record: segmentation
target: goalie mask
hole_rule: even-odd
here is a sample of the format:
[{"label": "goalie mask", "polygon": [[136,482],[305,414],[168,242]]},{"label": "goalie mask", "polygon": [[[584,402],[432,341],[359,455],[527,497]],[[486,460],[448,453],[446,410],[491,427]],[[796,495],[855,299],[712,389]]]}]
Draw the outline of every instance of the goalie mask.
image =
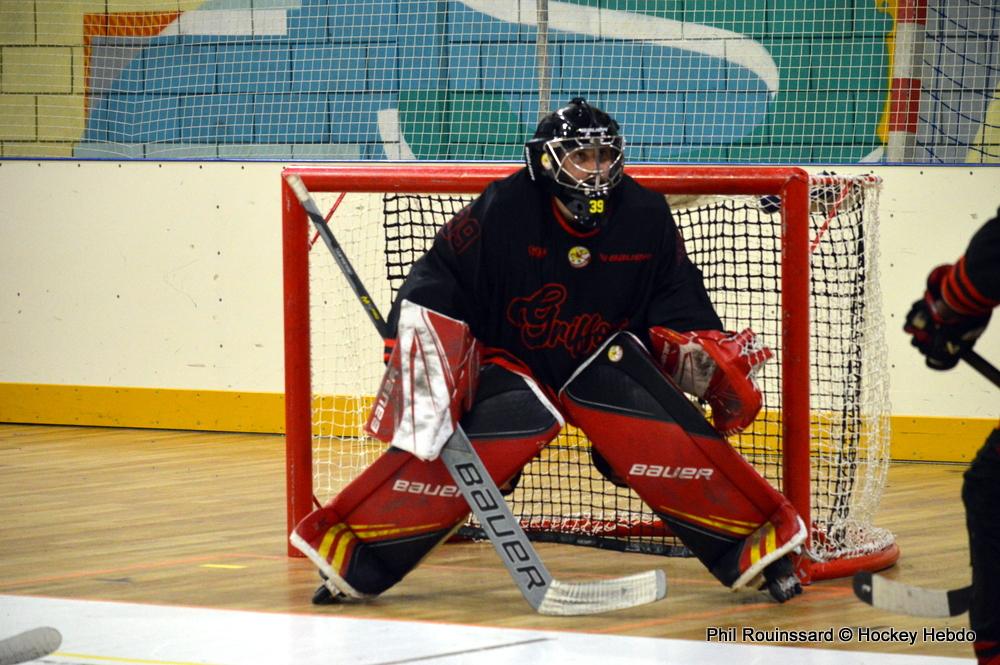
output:
[{"label": "goalie mask", "polygon": [[618,123],[604,112],[591,106],[582,98],[573,98],[566,106],[541,119],[532,139],[525,145],[525,159],[532,179],[547,185],[552,194],[560,200],[574,217],[577,224],[586,231],[602,225],[609,211],[609,200],[612,191],[621,180],[623,174],[624,156],[623,152],[624,138],[620,136]]}]

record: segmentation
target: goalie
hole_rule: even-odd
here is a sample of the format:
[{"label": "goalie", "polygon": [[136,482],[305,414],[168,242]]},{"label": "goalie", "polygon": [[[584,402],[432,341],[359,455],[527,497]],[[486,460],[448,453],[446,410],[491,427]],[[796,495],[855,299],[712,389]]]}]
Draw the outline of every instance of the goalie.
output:
[{"label": "goalie", "polygon": [[[313,512],[294,529],[291,541],[319,567],[326,581],[313,598],[317,603],[376,596],[400,581],[418,562],[462,524],[470,511],[438,455],[459,422],[497,485],[512,489],[523,467],[570,422],[588,434],[595,466],[612,482],[630,487],[658,514],[721,583],[732,588],[760,587],[781,603],[802,592],[790,555],[806,538],[806,528],[790,503],[729,445],[725,438],[750,425],[762,405],[754,374],[772,356],[750,330],[726,333],[709,299],[700,272],[689,259],[665,199],[623,174],[623,141],[617,122],[579,97],[543,119],[525,149],[526,168],[492,185],[439,230],[431,249],[413,265],[388,318],[397,339],[387,341],[388,369],[366,428],[392,446],[327,505]],[[712,425],[681,391],[706,400],[712,408]]]}]

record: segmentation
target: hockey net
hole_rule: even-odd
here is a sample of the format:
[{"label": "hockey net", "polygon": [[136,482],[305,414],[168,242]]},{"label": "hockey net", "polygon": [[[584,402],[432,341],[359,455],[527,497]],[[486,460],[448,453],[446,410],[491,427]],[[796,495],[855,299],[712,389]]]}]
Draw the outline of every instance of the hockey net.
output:
[{"label": "hockey net", "polygon": [[[767,479],[788,497],[812,528],[802,569],[809,580],[837,577],[890,565],[899,555],[891,533],[873,525],[889,463],[887,359],[877,266],[879,180],[873,176],[812,176],[794,168],[634,167],[629,172],[645,185],[669,196],[691,259],[700,267],[717,310],[727,329],[753,328],[776,353],[759,377],[765,404],[754,426],[730,441]],[[289,529],[315,506],[326,502],[385,449],[382,443],[365,437],[360,430],[383,372],[381,341],[323,243],[318,239],[286,182],[283,186],[286,324],[286,385]],[[382,313],[387,311],[411,264],[429,247],[438,228],[490,182],[513,171],[513,165],[381,166],[287,168],[283,175],[301,177]],[[611,485],[592,467],[587,437],[569,427],[528,466],[508,503],[534,539],[681,556],[686,550],[632,491]],[[462,532],[475,537],[478,526],[470,522]]]}]

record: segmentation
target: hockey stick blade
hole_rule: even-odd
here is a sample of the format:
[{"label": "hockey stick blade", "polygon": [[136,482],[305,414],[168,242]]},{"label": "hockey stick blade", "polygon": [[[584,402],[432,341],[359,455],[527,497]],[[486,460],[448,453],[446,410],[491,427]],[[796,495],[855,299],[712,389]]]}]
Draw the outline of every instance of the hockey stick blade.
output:
[{"label": "hockey stick blade", "polygon": [[[897,582],[869,572],[861,572],[854,575],[853,582],[854,593],[862,601],[874,607],[895,613],[915,616],[941,618],[957,616],[968,611],[971,599],[971,586],[949,590],[931,589]],[[996,386],[1000,388],[1000,371],[988,361],[971,349],[963,353],[961,358]]]},{"label": "hockey stick blade", "polygon": [[39,659],[52,653],[61,645],[62,637],[59,631],[51,627],[39,627],[18,634],[0,641],[0,665],[15,665]]},{"label": "hockey stick blade", "polygon": [[587,615],[628,608],[660,600],[666,595],[666,576],[661,570],[654,570],[629,576],[596,582],[568,583],[553,579],[534,549],[464,432],[459,426],[443,448],[441,457],[463,496],[486,532],[492,545],[504,563],[525,599],[539,614],[564,616]]},{"label": "hockey stick blade", "polygon": [[854,575],[853,582],[854,593],[862,601],[874,607],[895,613],[913,616],[941,618],[957,616],[968,611],[971,597],[971,586],[950,590],[931,589],[902,583],[868,572],[861,572]]}]

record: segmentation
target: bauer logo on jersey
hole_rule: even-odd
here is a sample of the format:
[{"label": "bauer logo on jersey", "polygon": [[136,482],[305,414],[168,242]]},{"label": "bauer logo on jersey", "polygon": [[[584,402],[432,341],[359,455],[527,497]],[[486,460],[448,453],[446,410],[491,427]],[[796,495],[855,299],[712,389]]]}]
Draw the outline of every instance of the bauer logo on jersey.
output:
[{"label": "bauer logo on jersey", "polygon": [[575,268],[582,268],[588,265],[591,260],[591,253],[586,247],[580,246],[575,246],[570,249],[568,253],[568,259],[571,266]]}]

